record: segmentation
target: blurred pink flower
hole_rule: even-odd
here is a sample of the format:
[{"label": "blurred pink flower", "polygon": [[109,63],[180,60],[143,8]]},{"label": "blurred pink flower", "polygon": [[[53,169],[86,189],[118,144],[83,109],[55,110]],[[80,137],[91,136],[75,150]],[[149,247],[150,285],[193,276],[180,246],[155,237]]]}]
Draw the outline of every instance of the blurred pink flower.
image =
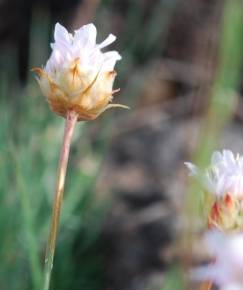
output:
[{"label": "blurred pink flower", "polygon": [[211,256],[213,260],[212,264],[205,266],[200,267],[192,271],[192,278],[203,281],[211,281],[218,285],[221,290],[243,290],[243,233],[234,234],[228,235],[222,232],[210,231],[206,236],[206,244],[209,250]]},{"label": "blurred pink flower", "polygon": [[243,223],[243,208],[242,204],[243,194],[243,157],[238,155],[234,156],[232,152],[228,150],[223,150],[222,153],[218,151],[213,153],[210,166],[204,170],[201,170],[193,164],[188,162],[185,163],[189,170],[191,175],[199,179],[206,197],[203,206],[207,211],[208,225],[209,228],[219,228],[223,230],[242,229]]},{"label": "blurred pink flower", "polygon": [[235,197],[241,199],[243,198],[243,156],[235,155],[229,150],[223,150],[222,153],[218,151],[214,152],[211,159],[211,164],[206,170],[202,171],[195,166],[194,164],[187,162],[184,164],[189,168],[191,176],[196,176],[202,181],[203,185],[207,191],[218,196],[224,196],[229,193]]}]

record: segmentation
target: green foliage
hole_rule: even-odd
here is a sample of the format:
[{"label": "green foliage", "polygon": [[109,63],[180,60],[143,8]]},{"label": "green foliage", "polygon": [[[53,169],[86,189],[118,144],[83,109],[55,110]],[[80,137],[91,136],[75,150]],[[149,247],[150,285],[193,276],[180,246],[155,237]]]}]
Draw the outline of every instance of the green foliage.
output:
[{"label": "green foliage", "polygon": [[[8,105],[2,100],[0,110],[0,162],[1,166],[0,175],[0,225],[1,237],[0,258],[1,262],[0,273],[0,289],[33,289],[37,290],[41,289],[42,272],[44,255],[52,204],[52,195],[54,191],[56,170],[63,131],[64,121],[56,116],[50,114],[49,109],[42,97],[36,95],[30,86],[29,90],[18,96],[21,100],[17,109]],[[94,191],[93,186],[96,174],[99,168],[101,154],[92,160],[93,164],[93,172],[85,171],[80,153],[85,148],[85,158],[91,158],[92,149],[88,141],[82,142],[86,135],[84,124],[78,124],[73,144],[67,179],[60,230],[57,254],[55,258],[55,273],[53,279],[53,288],[58,289],[80,289],[80,285],[86,285],[85,289],[97,290],[102,288],[102,252],[98,243],[100,226],[104,211],[102,207],[96,205],[93,198]]]},{"label": "green foliage", "polygon": [[[40,290],[45,252],[49,226],[59,153],[63,131],[64,121],[50,112],[47,104],[40,94],[38,86],[34,81],[34,75],[30,72],[27,87],[23,92],[15,83],[17,68],[17,51],[6,52],[6,57],[1,57],[1,63],[5,69],[1,72],[0,79],[0,190],[0,231],[1,235],[0,258],[1,262],[0,271],[0,289],[17,290]],[[105,209],[101,204],[96,204],[94,197],[94,184],[99,168],[110,138],[109,130],[112,125],[109,118],[105,116],[100,121],[102,130],[97,137],[95,153],[92,148],[86,130],[88,126],[84,124],[78,124],[73,141],[66,183],[57,248],[54,261],[53,276],[51,288],[62,290],[77,289],[96,290],[103,289],[103,278],[104,270],[102,244],[100,240],[100,227]],[[122,103],[126,103],[125,99],[135,98],[143,84],[139,73],[131,73],[138,63],[149,59],[153,56],[158,57],[158,40],[163,34],[165,39],[168,31],[169,21],[178,1],[160,0],[155,3],[148,21],[144,21],[144,12],[140,1],[130,1],[128,14],[124,26],[124,32],[119,37],[119,50],[123,57],[123,61],[118,64],[118,81],[128,84],[123,86]],[[48,12],[35,7],[32,16],[29,63],[30,67],[45,65],[48,54],[51,28]],[[99,10],[94,20],[99,27],[104,27],[104,18],[102,13],[107,10],[112,13],[110,1],[101,1]],[[93,165],[89,171],[84,164],[84,159]],[[144,42],[146,36],[140,33],[142,24],[148,41]],[[161,26],[161,9],[163,13],[163,22]],[[127,74],[132,76],[127,81]]]},{"label": "green foliage", "polygon": [[[34,81],[34,75],[30,71],[28,85],[24,91],[17,86],[12,86],[12,79],[17,79],[16,75],[17,69],[15,51],[13,58],[10,54],[1,60],[6,67],[11,70],[11,75],[6,70],[1,72],[0,79],[0,166],[0,227],[1,237],[0,258],[1,262],[0,271],[0,289],[16,290],[41,289],[43,266],[50,219],[59,153],[63,131],[64,123],[63,119],[51,114],[47,104],[40,94],[38,86]],[[94,184],[99,168],[110,138],[109,130],[112,125],[109,118],[105,116],[100,121],[103,130],[97,137],[96,148],[94,153],[87,135],[87,124],[78,124],[73,141],[66,183],[57,248],[54,263],[53,276],[51,288],[61,290],[74,289],[98,290],[103,288],[103,276],[104,272],[102,244],[99,239],[100,226],[105,209],[102,204],[96,205],[94,197]],[[149,53],[157,47],[156,40],[162,29],[158,23],[160,20],[158,12],[164,4],[167,8],[168,1],[158,1],[153,12],[154,17],[145,26],[146,33],[150,33],[150,38],[143,52],[144,35],[138,34],[142,20],[141,4],[131,1],[128,14],[128,20],[124,33],[120,37],[120,46],[119,50],[123,56],[123,61],[119,65],[119,79],[124,81],[132,66],[141,58],[148,57]],[[50,24],[48,13],[35,9],[32,17],[29,66],[31,67],[44,65],[48,55]],[[133,84],[136,80],[132,77],[127,84],[127,89],[123,86],[123,101],[138,93],[141,81],[138,86]],[[87,170],[83,164],[84,159],[92,164],[92,170]],[[104,0],[101,4],[101,10],[111,7]],[[168,18],[163,28],[168,29]],[[102,18],[100,27],[103,27],[104,18]],[[101,19],[98,12],[97,23]],[[163,9],[165,15],[168,9]]]},{"label": "green foliage", "polygon": [[163,287],[159,290],[182,290],[186,289],[185,282],[183,278],[183,273],[181,268],[177,266],[172,266],[165,274],[165,279]]}]

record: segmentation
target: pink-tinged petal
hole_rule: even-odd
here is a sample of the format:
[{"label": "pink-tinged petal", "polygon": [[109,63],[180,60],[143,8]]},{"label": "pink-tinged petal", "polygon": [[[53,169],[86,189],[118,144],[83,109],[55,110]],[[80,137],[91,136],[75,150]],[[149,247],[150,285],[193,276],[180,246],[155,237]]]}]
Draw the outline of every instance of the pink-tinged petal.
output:
[{"label": "pink-tinged petal", "polygon": [[107,52],[103,54],[104,58],[104,61],[102,67],[102,71],[110,71],[114,70],[115,65],[118,60],[121,60],[121,58],[120,54],[116,51],[109,51],[111,52]]},{"label": "pink-tinged petal", "polygon": [[51,44],[51,47],[54,53],[57,49],[61,55],[62,54],[65,58],[65,56],[67,53],[71,53],[72,55],[72,51],[73,49],[71,45],[67,43],[62,41],[61,43],[61,41]]},{"label": "pink-tinged petal", "polygon": [[106,62],[106,60],[115,59],[117,62],[117,60],[121,60],[122,58],[120,54],[116,51],[111,51],[107,52],[103,54]]},{"label": "pink-tinged petal", "polygon": [[103,54],[104,56],[104,61],[108,61],[112,59],[113,60],[117,61],[122,59],[121,55],[116,51],[111,51],[107,52]]},{"label": "pink-tinged petal", "polygon": [[55,61],[57,65],[61,64],[62,60],[63,62],[63,57],[60,51],[59,50],[55,50],[53,53],[53,56]]},{"label": "pink-tinged petal", "polygon": [[243,285],[240,283],[230,283],[226,285],[224,285],[224,286],[219,289],[221,290],[243,290]]},{"label": "pink-tinged petal", "polygon": [[223,150],[222,153],[218,151],[214,152],[211,159],[211,163],[209,167],[201,173],[200,178],[203,179],[203,174],[209,182],[207,183],[213,185],[209,192],[218,196],[224,196],[227,192],[231,192],[235,197],[242,197],[243,193],[243,158],[238,155],[234,156],[234,154],[229,150]]},{"label": "pink-tinged petal", "polygon": [[235,163],[235,159],[233,153],[229,150],[223,150],[224,160],[225,158],[226,163],[230,164],[234,164]]},{"label": "pink-tinged petal", "polygon": [[243,278],[242,274],[243,268],[243,255],[242,251],[243,245],[243,233],[238,233],[229,235],[222,232],[213,231],[208,233],[205,240],[211,256],[212,260],[211,264],[196,268],[192,271],[191,275],[193,279],[205,281],[210,280],[212,281],[223,289],[230,284],[243,285]]},{"label": "pink-tinged petal", "polygon": [[238,161],[241,167],[243,168],[243,156],[239,157]]},{"label": "pink-tinged petal", "polygon": [[51,74],[53,69],[53,61],[52,60],[54,59],[50,58],[47,62],[45,68],[44,69],[47,74]]},{"label": "pink-tinged petal", "polygon": [[219,151],[216,151],[212,154],[211,163],[213,165],[217,164],[223,161],[222,155]]},{"label": "pink-tinged petal", "polygon": [[189,162],[184,162],[184,166],[185,164],[186,166],[189,170],[190,172],[190,176],[195,176],[199,174],[199,172],[198,167],[193,164]]},{"label": "pink-tinged petal", "polygon": [[80,69],[83,71],[91,72],[92,71],[96,73],[99,71],[112,71],[117,61],[121,59],[121,56],[117,52],[113,51],[105,53],[101,52],[101,48],[102,48],[112,43],[117,38],[111,34],[100,44],[96,45],[96,38],[97,32],[96,27],[92,24],[88,24],[75,31],[74,37],[60,24],[58,22],[55,27],[54,38],[55,42],[51,44],[52,52],[50,59],[47,63],[45,68],[48,72],[52,71],[55,75],[55,71],[58,67],[60,69],[66,67],[77,59],[79,59]]},{"label": "pink-tinged petal", "polygon": [[203,266],[192,270],[190,273],[191,279],[200,281],[215,280],[216,272],[217,274],[215,267],[211,266]]},{"label": "pink-tinged petal", "polygon": [[58,23],[56,23],[54,33],[54,39],[56,43],[61,42],[69,44],[71,44],[71,37],[69,33],[68,32],[65,27]]},{"label": "pink-tinged petal", "polygon": [[74,44],[77,43],[78,43],[82,46],[86,46],[93,47],[96,45],[96,41],[97,31],[95,26],[91,23],[83,26],[79,29],[75,31],[74,40]]},{"label": "pink-tinged petal", "polygon": [[101,49],[109,45],[115,41],[116,40],[116,36],[112,35],[114,34],[109,34],[108,36],[104,41],[97,45],[98,48]]},{"label": "pink-tinged petal", "polygon": [[216,195],[223,196],[227,191],[229,187],[229,180],[228,180],[223,176],[219,176],[215,184],[215,189],[214,187],[215,193]]}]

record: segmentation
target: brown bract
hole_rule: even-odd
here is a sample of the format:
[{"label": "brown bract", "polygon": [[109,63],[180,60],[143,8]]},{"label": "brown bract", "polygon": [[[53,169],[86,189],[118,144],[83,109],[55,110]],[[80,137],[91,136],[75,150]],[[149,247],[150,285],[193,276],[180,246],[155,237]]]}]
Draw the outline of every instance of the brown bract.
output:
[{"label": "brown bract", "polygon": [[52,111],[66,119],[67,111],[75,111],[78,115],[78,121],[95,120],[101,113],[110,108],[115,107],[128,108],[127,106],[116,104],[111,104],[113,94],[120,90],[112,90],[112,86],[116,75],[116,71],[104,72],[98,72],[96,76],[91,79],[90,75],[81,71],[80,67],[78,64],[78,60],[74,60],[72,64],[68,67],[55,72],[54,76],[50,75],[44,70],[41,68],[33,68],[32,70],[38,74],[37,79],[43,94],[47,99]]},{"label": "brown bract", "polygon": [[242,207],[240,203],[240,201],[235,198],[230,194],[226,194],[226,196],[215,201],[212,207],[208,217],[208,228],[212,229],[213,228],[214,228],[220,229],[224,231],[231,230],[229,231],[236,230],[242,230],[243,223],[242,212]]}]

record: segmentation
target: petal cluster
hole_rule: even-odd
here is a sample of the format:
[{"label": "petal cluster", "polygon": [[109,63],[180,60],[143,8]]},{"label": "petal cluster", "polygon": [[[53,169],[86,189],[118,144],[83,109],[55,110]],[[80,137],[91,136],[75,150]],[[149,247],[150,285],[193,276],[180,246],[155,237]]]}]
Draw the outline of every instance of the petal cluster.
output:
[{"label": "petal cluster", "polygon": [[197,177],[202,184],[207,202],[204,206],[205,209],[208,208],[207,217],[208,229],[217,228],[223,230],[236,230],[238,231],[243,229],[243,157],[239,155],[234,155],[230,150],[224,150],[221,152],[217,151],[213,153],[210,166],[204,170],[201,170],[191,163],[185,163],[189,170],[191,175]]},{"label": "petal cluster", "polygon": [[206,244],[211,254],[212,260],[211,265],[203,266],[192,271],[192,275],[194,279],[206,281],[212,281],[219,286],[221,290],[243,290],[243,250],[243,235],[242,233],[227,235],[221,232],[216,232],[212,231],[207,234],[206,239]]},{"label": "petal cluster", "polygon": [[235,155],[229,150],[224,150],[221,152],[217,151],[213,153],[210,166],[204,171],[199,170],[196,166],[190,163],[185,163],[190,171],[191,175],[198,176],[206,190],[213,194],[220,197],[224,196],[229,193],[235,197],[241,199],[243,198],[243,156]]},{"label": "petal cluster", "polygon": [[79,120],[90,120],[94,119],[109,107],[116,106],[124,107],[121,105],[108,104],[112,101],[112,96],[115,91],[113,89],[113,84],[116,74],[114,67],[116,62],[122,58],[117,51],[111,51],[103,53],[102,49],[115,41],[116,37],[111,34],[102,42],[99,44],[96,43],[96,38],[97,32],[96,27],[92,24],[85,25],[71,34],[61,25],[58,22],[55,26],[54,37],[54,43],[51,44],[52,51],[51,55],[44,68],[35,68],[34,70],[39,76],[38,81],[44,95],[46,96],[52,110],[58,114],[65,117],[68,111],[72,110],[76,112]]}]

